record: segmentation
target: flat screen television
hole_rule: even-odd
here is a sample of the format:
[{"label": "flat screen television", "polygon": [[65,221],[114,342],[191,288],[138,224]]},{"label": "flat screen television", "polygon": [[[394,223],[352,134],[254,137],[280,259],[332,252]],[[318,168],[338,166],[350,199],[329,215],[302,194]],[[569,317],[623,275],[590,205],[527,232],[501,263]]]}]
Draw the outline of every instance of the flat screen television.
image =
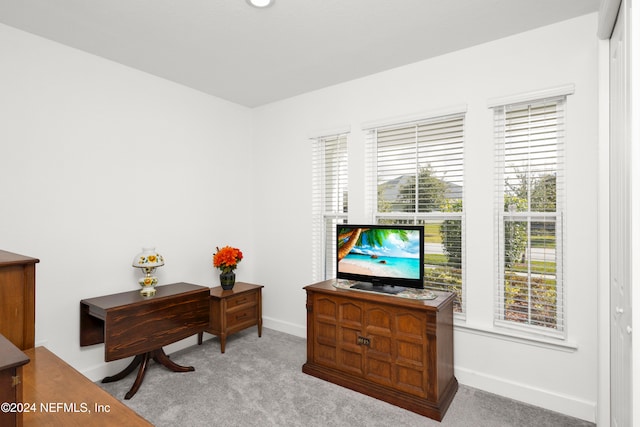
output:
[{"label": "flat screen television", "polygon": [[337,278],[355,281],[351,288],[369,291],[396,294],[403,291],[407,288],[424,288],[424,227],[413,225],[364,225],[338,224],[336,228],[336,246]]}]

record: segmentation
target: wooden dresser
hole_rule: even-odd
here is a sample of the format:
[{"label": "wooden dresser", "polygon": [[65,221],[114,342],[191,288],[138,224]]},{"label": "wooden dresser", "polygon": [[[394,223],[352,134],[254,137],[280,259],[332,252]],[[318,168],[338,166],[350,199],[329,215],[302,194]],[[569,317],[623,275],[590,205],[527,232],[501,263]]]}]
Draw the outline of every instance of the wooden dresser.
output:
[{"label": "wooden dresser", "polygon": [[38,259],[0,250],[0,333],[20,349],[34,348],[35,334],[35,264],[39,262]]},{"label": "wooden dresser", "polygon": [[337,288],[332,285],[333,281],[329,280],[305,287],[307,294],[307,361],[301,370],[306,373],[440,421],[448,408],[458,388],[453,367],[453,293],[436,292],[436,300],[415,300],[395,296]]}]

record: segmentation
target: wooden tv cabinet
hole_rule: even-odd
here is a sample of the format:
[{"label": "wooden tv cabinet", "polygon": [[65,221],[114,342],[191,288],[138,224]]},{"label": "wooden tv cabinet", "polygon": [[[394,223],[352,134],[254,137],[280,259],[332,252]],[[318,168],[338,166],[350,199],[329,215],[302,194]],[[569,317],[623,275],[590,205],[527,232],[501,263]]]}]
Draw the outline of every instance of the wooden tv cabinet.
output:
[{"label": "wooden tv cabinet", "polygon": [[428,417],[441,421],[458,388],[453,366],[453,293],[435,292],[437,298],[433,300],[418,300],[383,294],[335,288],[333,279],[304,287],[307,293],[307,361],[302,368],[303,372],[387,402]]}]

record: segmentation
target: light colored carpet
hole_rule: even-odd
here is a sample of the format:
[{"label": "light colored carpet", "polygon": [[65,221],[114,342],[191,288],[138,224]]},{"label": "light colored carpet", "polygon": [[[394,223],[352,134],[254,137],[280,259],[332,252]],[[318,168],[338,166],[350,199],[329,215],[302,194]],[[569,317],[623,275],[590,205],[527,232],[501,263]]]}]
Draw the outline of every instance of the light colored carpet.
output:
[{"label": "light colored carpet", "polygon": [[196,371],[186,373],[174,373],[151,361],[144,381],[136,395],[131,400],[122,400],[135,379],[135,372],[119,382],[99,385],[157,426],[301,426],[308,427],[347,426],[351,427],[364,426],[432,426],[489,427],[594,426],[589,423],[461,385],[442,423],[302,373],[301,368],[306,360],[306,339],[267,329],[263,329],[263,336],[258,339],[256,327],[228,337],[225,354],[220,353],[219,340],[215,338],[172,354],[171,358],[178,364],[194,366]]}]

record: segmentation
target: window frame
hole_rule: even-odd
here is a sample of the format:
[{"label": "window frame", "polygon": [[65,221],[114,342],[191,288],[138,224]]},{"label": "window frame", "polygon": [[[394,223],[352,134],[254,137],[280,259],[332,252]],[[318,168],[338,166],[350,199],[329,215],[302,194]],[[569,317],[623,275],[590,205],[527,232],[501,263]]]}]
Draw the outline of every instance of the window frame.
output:
[{"label": "window frame", "polygon": [[[566,143],[566,119],[567,97],[573,93],[573,85],[542,91],[526,96],[511,97],[494,101],[490,106],[493,110],[494,121],[495,179],[495,284],[494,326],[559,339],[567,340],[567,310],[565,261],[566,231],[565,221],[566,215],[566,169],[564,155]],[[535,176],[530,167],[524,174],[524,181],[527,187],[526,211],[515,207],[515,202],[506,208],[505,197],[507,193],[505,181],[514,172],[507,172],[507,152],[514,153],[518,143],[506,141],[510,139],[515,140],[515,132],[506,131],[507,114],[514,110],[534,107],[543,108],[544,105],[554,105],[554,113],[546,120],[555,121],[554,125],[546,125],[540,128],[545,132],[552,132],[555,136],[553,144],[542,143],[538,146],[530,143],[535,140],[535,136],[527,136],[528,153],[525,158],[528,165],[537,160],[536,155],[532,153],[531,147],[545,147],[555,145],[553,161],[555,165],[554,186],[555,192],[554,211],[532,210],[531,195],[533,186],[531,182],[547,175]],[[554,252],[555,306],[555,328],[534,324],[543,322],[533,320],[532,307],[536,301],[532,294],[533,283],[532,260],[532,228],[535,223],[554,223]],[[527,262],[527,322],[506,319],[506,259],[505,226],[520,222],[526,224],[526,244],[525,251]],[[529,132],[538,125],[530,125],[526,128]],[[546,266],[541,278],[546,276]],[[544,172],[548,173],[548,169],[539,169]],[[512,143],[514,148],[507,148]],[[551,162],[546,158],[543,162]]]},{"label": "window frame", "polygon": [[[466,254],[465,193],[464,178],[465,174],[464,161],[466,129],[466,106],[459,106],[408,117],[371,122],[363,125],[363,129],[366,133],[365,158],[365,182],[366,190],[365,199],[366,211],[371,214],[371,222],[377,224],[383,221],[395,221],[412,224],[428,222],[442,222],[454,219],[460,221],[461,239],[460,246],[460,277],[461,283],[456,304],[455,317],[464,319],[466,315]],[[391,130],[423,125],[435,125],[444,123],[453,120],[460,120],[461,135],[460,148],[460,167],[461,181],[460,198],[462,206],[461,211],[457,212],[434,211],[430,212],[419,212],[420,198],[416,194],[414,201],[416,208],[414,212],[380,212],[378,202],[379,183],[378,162],[378,133]],[[418,176],[421,163],[430,164],[433,160],[426,160],[428,156],[420,157],[419,146],[419,138],[416,136],[415,177],[415,186],[418,186]],[[433,287],[426,285],[426,288],[434,289]]]},{"label": "window frame", "polygon": [[[312,276],[314,281],[320,281],[335,277],[335,227],[338,222],[348,222],[348,196],[349,168],[348,155],[349,129],[332,132],[310,138],[312,142],[312,258]],[[343,191],[343,195],[337,194],[332,195],[333,200],[329,202],[328,191],[328,169],[336,171],[337,167],[337,175],[333,175],[334,187],[337,192]],[[336,148],[337,154],[331,157],[327,155],[330,148]],[[326,144],[332,144],[329,148]]]}]

